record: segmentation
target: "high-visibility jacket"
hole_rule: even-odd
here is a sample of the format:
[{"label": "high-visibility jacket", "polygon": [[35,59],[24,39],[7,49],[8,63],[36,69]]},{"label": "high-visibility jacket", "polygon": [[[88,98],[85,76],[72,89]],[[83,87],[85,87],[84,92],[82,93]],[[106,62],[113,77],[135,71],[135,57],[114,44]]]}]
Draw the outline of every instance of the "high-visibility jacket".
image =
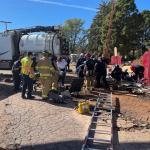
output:
[{"label": "high-visibility jacket", "polygon": [[53,67],[52,63],[48,58],[44,57],[45,58],[41,58],[37,64],[37,67],[36,67],[40,74],[40,78],[45,78],[52,77],[54,75],[55,71],[54,67]]},{"label": "high-visibility jacket", "polygon": [[21,72],[22,74],[29,75],[33,73],[32,71],[31,64],[32,66],[32,61],[29,57],[25,57],[21,59],[21,66],[22,64]]},{"label": "high-visibility jacket", "polygon": [[35,76],[34,68],[32,66],[30,72],[29,76],[30,78],[34,78]]}]

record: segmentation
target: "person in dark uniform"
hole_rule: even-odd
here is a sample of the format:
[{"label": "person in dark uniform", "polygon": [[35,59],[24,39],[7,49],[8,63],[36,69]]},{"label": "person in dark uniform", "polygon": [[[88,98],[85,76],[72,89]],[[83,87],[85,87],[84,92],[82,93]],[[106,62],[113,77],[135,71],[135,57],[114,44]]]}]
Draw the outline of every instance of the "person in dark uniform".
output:
[{"label": "person in dark uniform", "polygon": [[112,72],[111,75],[116,81],[120,82],[122,78],[122,69],[118,66],[120,65],[117,65]]},{"label": "person in dark uniform", "polygon": [[81,52],[80,57],[77,62],[76,67],[76,69],[86,61],[86,57],[85,59],[83,52],[82,54]]},{"label": "person in dark uniform", "polygon": [[70,71],[70,65],[71,59],[68,57],[70,56],[66,57],[67,67],[67,71]]},{"label": "person in dark uniform", "polygon": [[84,77],[84,71],[83,73],[85,64],[82,64],[79,66],[78,67],[76,70],[76,71],[78,75],[78,77],[83,79]]},{"label": "person in dark uniform", "polygon": [[34,71],[35,72],[36,72],[37,60],[35,54],[32,58],[32,65],[31,65]]},{"label": "person in dark uniform", "polygon": [[143,77],[144,79],[144,67],[139,65],[140,66],[137,66],[135,70],[135,74],[137,75],[137,78],[141,80]]},{"label": "person in dark uniform", "polygon": [[84,67],[83,73],[84,73],[86,81],[86,88],[87,90],[91,90],[94,84],[94,70],[95,62],[92,58],[91,60],[91,55],[92,54],[88,53],[85,55],[86,61]]},{"label": "person in dark uniform", "polygon": [[131,69],[135,74],[133,77],[134,80],[137,81],[143,78],[144,76],[144,67],[140,65],[134,65],[136,66],[132,66]]},{"label": "person in dark uniform", "polygon": [[123,72],[122,73],[122,79],[125,80],[129,80],[129,74],[127,69]]},{"label": "person in dark uniform", "polygon": [[95,65],[95,69],[96,81],[96,87],[99,88],[100,88],[101,85],[100,84],[101,78],[103,81],[104,87],[107,88],[108,86],[106,79],[107,72],[106,65],[106,64],[103,60],[101,56],[99,56],[97,61]]},{"label": "person in dark uniform", "polygon": [[20,90],[21,76],[21,63],[20,59],[21,61],[20,57],[19,60],[15,61],[12,67],[12,72],[14,87],[14,91],[17,92]]},{"label": "person in dark uniform", "polygon": [[97,59],[96,54],[94,54],[91,56],[91,60],[92,58],[96,65],[97,62]]}]

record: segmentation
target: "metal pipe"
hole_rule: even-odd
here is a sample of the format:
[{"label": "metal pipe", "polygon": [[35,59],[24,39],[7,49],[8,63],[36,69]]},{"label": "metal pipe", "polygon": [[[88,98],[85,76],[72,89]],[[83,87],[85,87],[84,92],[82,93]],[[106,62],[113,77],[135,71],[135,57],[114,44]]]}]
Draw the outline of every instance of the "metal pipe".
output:
[{"label": "metal pipe", "polygon": [[0,21],[1,24],[2,22],[5,26],[5,30],[7,33],[8,29],[7,31],[8,27],[7,29],[7,24],[9,24],[13,22],[4,21]]}]

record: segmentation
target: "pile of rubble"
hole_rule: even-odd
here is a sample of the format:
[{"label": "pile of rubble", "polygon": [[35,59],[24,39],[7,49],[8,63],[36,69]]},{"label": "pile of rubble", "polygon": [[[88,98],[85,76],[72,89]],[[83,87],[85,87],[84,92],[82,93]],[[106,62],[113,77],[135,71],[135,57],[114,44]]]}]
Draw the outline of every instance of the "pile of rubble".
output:
[{"label": "pile of rubble", "polygon": [[124,91],[125,93],[125,91],[132,94],[142,95],[149,96],[150,98],[150,86],[145,86],[144,83],[140,83],[136,82],[124,81],[126,80],[119,82],[114,81],[116,80],[111,79],[107,79],[108,82],[110,86],[111,90],[115,90],[119,92],[120,91]]},{"label": "pile of rubble", "polygon": [[116,127],[118,131],[129,131],[134,132],[136,130],[150,129],[150,124],[147,122],[142,122],[141,120],[141,122],[134,119],[130,117],[127,117],[122,114],[120,114],[118,119],[117,120],[117,125]]}]

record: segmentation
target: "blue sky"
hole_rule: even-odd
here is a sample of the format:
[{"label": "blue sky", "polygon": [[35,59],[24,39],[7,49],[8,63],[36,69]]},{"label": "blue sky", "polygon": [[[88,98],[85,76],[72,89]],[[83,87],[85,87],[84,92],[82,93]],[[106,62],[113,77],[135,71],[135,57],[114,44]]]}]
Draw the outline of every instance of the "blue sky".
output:
[{"label": "blue sky", "polygon": [[[73,18],[80,18],[86,21],[84,26],[87,28],[89,27],[92,21],[92,20],[96,13],[96,9],[101,1],[102,0],[0,0],[0,20],[10,21],[14,23],[8,25],[8,28],[11,29],[17,28],[28,27],[37,25],[41,25],[45,26],[50,25],[56,25],[63,24],[65,20]],[[150,11],[150,0],[135,0],[138,9],[141,11],[145,9],[149,9]],[[4,26],[0,23],[0,31],[4,30]]]}]

